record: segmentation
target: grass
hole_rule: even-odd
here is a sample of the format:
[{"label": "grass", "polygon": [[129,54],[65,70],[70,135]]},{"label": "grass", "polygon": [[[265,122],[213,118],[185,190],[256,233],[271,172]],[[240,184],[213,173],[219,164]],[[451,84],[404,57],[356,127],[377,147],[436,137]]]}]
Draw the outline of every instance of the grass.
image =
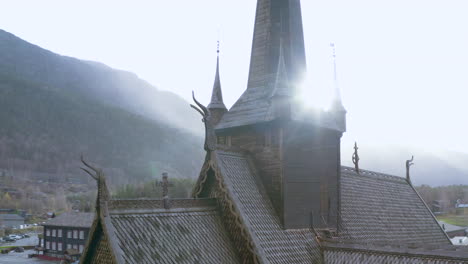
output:
[{"label": "grass", "polygon": [[463,227],[468,226],[468,215],[440,215],[442,216],[438,216],[437,219],[446,223],[458,226],[462,226]]}]

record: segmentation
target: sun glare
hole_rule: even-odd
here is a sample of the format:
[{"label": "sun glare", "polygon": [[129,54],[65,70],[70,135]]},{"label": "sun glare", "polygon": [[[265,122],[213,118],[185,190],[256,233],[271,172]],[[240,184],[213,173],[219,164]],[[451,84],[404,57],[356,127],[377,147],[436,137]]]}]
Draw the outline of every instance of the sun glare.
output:
[{"label": "sun glare", "polygon": [[303,108],[308,109],[318,109],[328,111],[331,105],[332,100],[333,96],[333,89],[328,85],[321,85],[316,83],[310,76],[306,76],[298,85],[297,101],[300,103]]}]

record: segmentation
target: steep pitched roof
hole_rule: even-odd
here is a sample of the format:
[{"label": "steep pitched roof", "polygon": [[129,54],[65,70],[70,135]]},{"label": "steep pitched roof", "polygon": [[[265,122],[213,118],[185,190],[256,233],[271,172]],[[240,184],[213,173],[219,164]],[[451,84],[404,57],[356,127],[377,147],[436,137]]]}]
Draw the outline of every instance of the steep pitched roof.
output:
[{"label": "steep pitched roof", "polygon": [[216,70],[215,79],[213,87],[211,100],[208,106],[206,107],[209,109],[223,109],[227,110],[227,109],[223,101],[223,100],[220,77],[219,70],[219,50],[218,48],[218,52]]},{"label": "steep pitched roof", "polygon": [[459,247],[448,245],[444,247],[430,248],[426,247],[416,248],[410,248],[405,246],[395,245],[380,246],[369,244],[346,244],[322,242],[322,246],[324,259],[324,263],[329,264],[337,264],[341,263],[354,264],[384,264],[389,263],[400,264],[427,264],[432,263],[445,264],[468,263],[467,255],[468,251],[468,247]]},{"label": "steep pitched roof", "polygon": [[[303,33],[300,0],[258,0],[251,57],[248,85],[246,90],[228,112],[223,117],[217,128],[221,129],[246,125],[268,121],[269,98],[274,88],[277,70],[281,40],[283,40],[284,58],[285,66],[287,75],[292,83],[298,82],[302,77],[306,69],[304,41]],[[297,86],[292,85],[289,89],[293,89]]]},{"label": "steep pitched roof", "polygon": [[225,229],[217,208],[216,199],[171,199],[171,209],[165,209],[162,200],[141,199],[133,200],[110,200],[108,208],[109,213],[107,227],[111,231],[107,239],[119,246],[115,253],[121,255],[116,257],[125,263],[239,263],[236,252]]},{"label": "steep pitched roof", "polygon": [[412,186],[403,178],[369,171],[361,170],[359,175],[355,172],[354,168],[342,167],[341,182],[341,216],[344,232],[354,241],[371,243],[400,244],[450,245],[450,241],[424,202]]},{"label": "steep pitched roof", "polygon": [[54,218],[48,220],[44,225],[45,226],[58,226],[77,227],[90,228],[92,225],[94,219],[95,213],[70,212],[69,212],[58,215]]},{"label": "steep pitched roof", "polygon": [[320,251],[313,234],[309,229],[287,230],[282,229],[279,217],[276,213],[267,194],[256,173],[255,167],[245,155],[233,152],[215,151],[216,163],[221,173],[225,183],[248,230],[252,237],[262,263],[316,263],[320,258]]}]

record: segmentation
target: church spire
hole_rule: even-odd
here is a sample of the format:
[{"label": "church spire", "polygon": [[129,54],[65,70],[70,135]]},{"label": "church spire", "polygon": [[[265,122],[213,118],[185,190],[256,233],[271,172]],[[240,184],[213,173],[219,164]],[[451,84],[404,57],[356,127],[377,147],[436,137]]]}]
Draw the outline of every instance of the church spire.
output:
[{"label": "church spire", "polygon": [[333,74],[334,81],[333,79],[334,85],[334,95],[331,108],[333,111],[340,112],[346,112],[346,110],[343,105],[341,96],[341,92],[338,84],[337,75],[336,54],[335,44],[331,42],[330,47],[332,48],[333,66],[334,76]]},{"label": "church spire", "polygon": [[333,114],[337,125],[339,130],[342,132],[346,132],[346,115],[347,111],[344,107],[342,102],[340,89],[338,85],[336,63],[336,54],[335,45],[336,44],[332,43],[330,45],[333,51],[333,56],[334,84],[334,96],[331,107],[331,111]]},{"label": "church spire", "polygon": [[217,51],[217,62],[216,71],[211,100],[207,108],[211,110],[214,109],[218,109],[227,110],[226,106],[224,104],[222,94],[220,79],[219,72],[219,51],[220,53],[219,46],[219,42],[218,40]]}]

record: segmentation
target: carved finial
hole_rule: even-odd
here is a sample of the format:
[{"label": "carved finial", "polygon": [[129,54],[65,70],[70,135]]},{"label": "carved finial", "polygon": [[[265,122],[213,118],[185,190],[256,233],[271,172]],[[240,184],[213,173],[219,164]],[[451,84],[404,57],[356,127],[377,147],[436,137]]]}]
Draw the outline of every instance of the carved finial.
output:
[{"label": "carved finial", "polygon": [[168,178],[168,174],[169,173],[166,172],[162,173],[162,194],[163,198],[166,197],[168,197],[169,187],[168,189],[169,185]]},{"label": "carved finial", "polygon": [[408,182],[411,183],[410,174],[410,167],[415,164],[412,162],[414,161],[414,157],[413,155],[411,159],[406,161],[406,177]]},{"label": "carved finial", "polygon": [[169,187],[168,174],[169,173],[165,172],[163,173],[162,174],[162,191],[163,201],[163,205],[165,209],[170,209],[171,205],[170,207],[169,191]]},{"label": "carved finial", "polygon": [[214,126],[211,113],[209,109],[196,100],[193,90],[192,93],[192,97],[194,101],[198,107],[195,106],[191,104],[189,105],[203,116],[202,121],[204,123],[205,127],[205,140],[204,149],[208,152],[212,151],[216,149],[216,135],[214,130]]},{"label": "carved finial", "polygon": [[359,161],[360,159],[358,153],[358,149],[357,142],[355,142],[354,150],[355,150],[352,157],[353,164],[355,165],[355,169],[358,174],[360,173],[359,168]]},{"label": "carved finial", "polygon": [[85,168],[80,168],[92,177],[97,182],[98,192],[96,202],[96,209],[98,213],[98,214],[102,214],[106,217],[108,213],[107,206],[107,202],[109,199],[110,195],[106,185],[105,178],[104,174],[102,170],[94,167],[89,164],[84,160],[83,155],[81,155],[80,159],[83,164],[88,168],[94,172],[94,173]]}]

